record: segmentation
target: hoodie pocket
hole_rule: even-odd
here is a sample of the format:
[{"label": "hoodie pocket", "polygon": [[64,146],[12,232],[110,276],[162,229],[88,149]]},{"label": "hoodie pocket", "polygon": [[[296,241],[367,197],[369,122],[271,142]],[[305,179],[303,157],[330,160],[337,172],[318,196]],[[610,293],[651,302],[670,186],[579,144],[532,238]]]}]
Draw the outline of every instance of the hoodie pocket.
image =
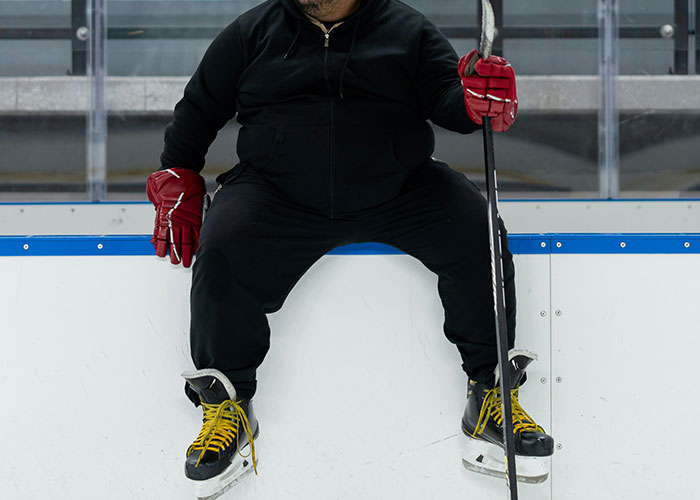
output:
[{"label": "hoodie pocket", "polygon": [[324,126],[311,126],[281,125],[277,127],[261,126],[245,126],[240,130],[238,140],[238,152],[241,162],[250,165],[251,169],[263,175],[265,179],[271,183],[296,203],[325,212],[329,206],[329,156],[330,133],[329,128]]},{"label": "hoodie pocket", "polygon": [[282,142],[283,132],[281,128],[265,126],[254,126],[246,125],[241,128],[239,132],[237,146],[237,152],[241,163],[247,163],[256,169],[264,171],[268,169],[273,165],[279,150],[280,143]]}]

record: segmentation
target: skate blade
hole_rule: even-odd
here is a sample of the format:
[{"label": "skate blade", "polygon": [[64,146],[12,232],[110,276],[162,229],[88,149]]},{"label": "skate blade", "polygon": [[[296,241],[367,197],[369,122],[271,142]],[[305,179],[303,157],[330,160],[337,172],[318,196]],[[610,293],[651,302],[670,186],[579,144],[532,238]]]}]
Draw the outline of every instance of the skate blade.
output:
[{"label": "skate blade", "polygon": [[[203,481],[195,481],[195,493],[197,500],[214,500],[220,497],[233,488],[254,470],[252,460],[248,457],[237,463],[233,463],[219,475],[213,478]],[[259,458],[256,463],[259,464]]]},{"label": "skate blade", "polygon": [[[505,458],[503,449],[496,445],[467,436],[468,440],[462,462],[465,468],[470,471],[497,478],[506,479],[505,466]],[[548,457],[534,457],[516,456],[516,469],[517,481],[522,483],[537,484],[546,481],[549,475],[549,464]]]}]

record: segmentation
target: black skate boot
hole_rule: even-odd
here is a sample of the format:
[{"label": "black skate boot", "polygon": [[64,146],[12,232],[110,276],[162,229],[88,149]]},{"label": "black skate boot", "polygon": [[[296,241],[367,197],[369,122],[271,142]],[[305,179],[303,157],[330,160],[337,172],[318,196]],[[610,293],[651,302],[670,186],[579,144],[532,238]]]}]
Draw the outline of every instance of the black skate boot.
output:
[{"label": "black skate boot", "polygon": [[[495,370],[495,382],[492,387],[470,380],[465,411],[462,420],[462,428],[467,440],[466,451],[463,458],[463,464],[467,469],[484,474],[505,478],[505,465],[502,420],[502,408],[498,369]],[[526,379],[525,368],[537,357],[530,352],[512,349],[509,353],[509,364],[511,380],[511,396],[515,443],[517,478],[519,482],[536,483],[545,481],[548,476],[548,464],[546,458],[552,455],[554,442],[553,438],[545,433],[544,429],[535,423],[520,405],[518,399],[519,387]]]},{"label": "black skate boot", "polygon": [[235,389],[225,375],[214,369],[206,369],[182,374],[188,385],[188,393],[194,400],[198,395],[203,411],[203,426],[197,438],[188,449],[184,475],[195,482],[196,495],[201,500],[213,500],[232,487],[240,476],[251,470],[257,471],[257,461],[255,453],[254,442],[259,432],[259,426],[253,411],[252,401],[237,399]]}]

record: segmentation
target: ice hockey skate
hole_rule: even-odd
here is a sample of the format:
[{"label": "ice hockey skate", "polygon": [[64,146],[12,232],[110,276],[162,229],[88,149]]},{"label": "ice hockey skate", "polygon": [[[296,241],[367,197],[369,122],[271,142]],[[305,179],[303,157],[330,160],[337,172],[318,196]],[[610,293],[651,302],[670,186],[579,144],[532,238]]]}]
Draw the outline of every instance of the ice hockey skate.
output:
[{"label": "ice hockey skate", "polygon": [[194,482],[197,500],[212,500],[219,497],[234,486],[244,474],[254,469],[257,474],[257,460],[254,444],[259,432],[259,426],[252,407],[252,401],[237,399],[235,389],[225,375],[214,368],[182,373],[190,389],[194,391],[199,398],[203,411],[203,424],[199,435],[189,448],[185,465],[185,476]]},{"label": "ice hockey skate", "polygon": [[[505,462],[503,438],[501,392],[499,384],[498,368],[495,370],[495,385],[480,384],[470,379],[466,407],[462,420],[462,428],[467,440],[463,457],[463,464],[468,470],[505,479]],[[531,352],[520,350],[510,350],[509,355],[509,365],[511,376],[511,395],[513,422],[514,427],[517,481],[528,483],[540,483],[547,479],[549,470],[547,457],[552,456],[554,441],[525,411],[518,402],[518,393],[520,386],[525,380],[525,369],[537,357]]]}]

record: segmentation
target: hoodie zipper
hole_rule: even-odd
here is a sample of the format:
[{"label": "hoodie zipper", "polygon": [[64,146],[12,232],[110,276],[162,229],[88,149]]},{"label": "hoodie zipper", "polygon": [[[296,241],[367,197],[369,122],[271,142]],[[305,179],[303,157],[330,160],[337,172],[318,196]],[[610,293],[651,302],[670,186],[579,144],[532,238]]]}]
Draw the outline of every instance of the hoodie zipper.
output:
[{"label": "hoodie zipper", "polygon": [[330,43],[330,33],[338,26],[343,23],[336,24],[329,29],[319,22],[319,26],[324,31],[324,75],[329,93],[330,105],[329,150],[329,187],[330,209],[330,219],[334,218],[334,201],[335,155],[334,147],[335,137],[335,129],[334,118],[335,108],[333,93],[328,74],[328,55]]},{"label": "hoodie zipper", "polygon": [[343,24],[342,21],[335,24],[329,29],[321,22],[307,15],[310,22],[320,28],[324,34],[324,40],[323,44],[324,50],[324,78],[326,82],[330,100],[329,104],[330,114],[329,139],[329,181],[330,219],[334,218],[334,198],[335,156],[334,145],[335,133],[334,100],[333,93],[328,74],[328,53],[330,45],[330,34],[334,29]]}]

